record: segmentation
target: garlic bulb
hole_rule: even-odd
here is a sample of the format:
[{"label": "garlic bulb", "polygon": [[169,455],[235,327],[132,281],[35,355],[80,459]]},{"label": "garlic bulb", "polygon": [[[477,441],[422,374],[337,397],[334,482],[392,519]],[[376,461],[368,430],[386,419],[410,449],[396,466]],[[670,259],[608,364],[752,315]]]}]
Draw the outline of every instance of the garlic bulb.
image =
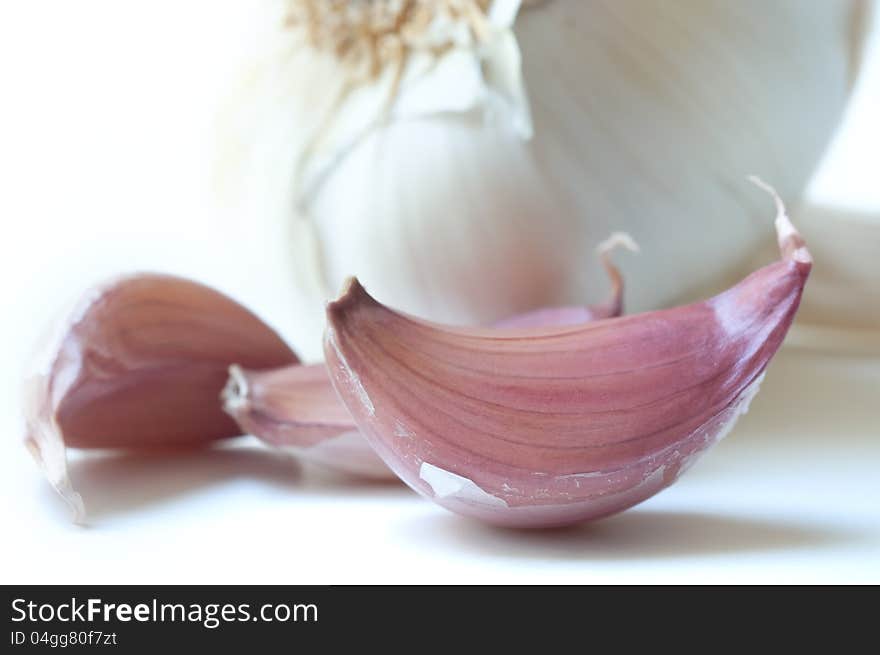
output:
[{"label": "garlic bulb", "polygon": [[876,119],[880,105],[880,12],[874,11],[862,21],[865,38],[862,66],[840,127],[830,148],[812,181],[800,210],[795,217],[806,239],[815,245],[813,249],[816,267],[812,282],[804,295],[799,318],[789,341],[794,344],[830,351],[880,354],[880,304],[877,300],[877,288],[880,283],[880,188],[877,184],[876,167],[871,165],[880,146],[880,132]]},{"label": "garlic bulb", "polygon": [[771,180],[788,203],[796,202],[829,139],[848,96],[857,0],[823,3],[696,0],[671,3],[641,0],[552,0],[521,3],[517,0],[445,0],[317,1],[289,0],[276,6],[288,19],[223,121],[228,163],[254,202],[247,206],[255,234],[273,234],[273,248],[279,249],[276,222],[287,225],[297,329],[286,334],[307,358],[319,356],[323,304],[350,274],[399,309],[441,322],[483,323],[539,306],[574,303],[599,297],[604,280],[595,266],[585,266],[587,249],[611,230],[627,229],[650,252],[627,265],[633,284],[629,307],[643,311],[696,293],[695,280],[719,283],[743,265],[762,234],[760,209],[741,181],[750,172]]}]

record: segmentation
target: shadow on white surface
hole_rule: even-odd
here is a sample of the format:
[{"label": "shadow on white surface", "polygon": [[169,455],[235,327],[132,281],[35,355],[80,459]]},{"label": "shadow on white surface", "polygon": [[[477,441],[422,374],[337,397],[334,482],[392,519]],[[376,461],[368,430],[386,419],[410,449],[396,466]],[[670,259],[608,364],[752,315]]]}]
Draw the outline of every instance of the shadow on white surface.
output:
[{"label": "shadow on white surface", "polygon": [[159,505],[181,502],[193,494],[242,479],[254,480],[281,490],[294,490],[301,473],[300,465],[292,458],[256,449],[213,448],[178,451],[174,450],[145,453],[87,453],[70,463],[70,474],[74,484],[83,497],[87,508],[89,524],[114,515],[135,512]]},{"label": "shadow on white surface", "polygon": [[861,541],[862,535],[853,529],[811,525],[805,522],[772,520],[763,518],[680,511],[634,509],[617,516],[568,528],[534,531],[503,529],[445,514],[435,513],[418,517],[400,525],[399,536],[417,548],[445,550],[452,548],[467,548],[477,555],[522,559],[597,560],[618,560],[656,558],[677,558],[814,549]]},{"label": "shadow on white surface", "polygon": [[[241,482],[269,489],[275,493],[295,495],[299,498],[310,495],[347,496],[354,494],[386,494],[411,493],[397,481],[384,482],[358,479],[305,466],[289,454],[260,447],[216,447],[205,449],[140,453],[89,453],[70,462],[70,474],[75,486],[84,498],[88,516],[87,525],[94,526],[121,515],[136,515],[163,505],[184,504],[195,495],[211,490],[216,492]],[[60,513],[64,511],[63,504],[46,485],[46,502],[57,506]]]}]

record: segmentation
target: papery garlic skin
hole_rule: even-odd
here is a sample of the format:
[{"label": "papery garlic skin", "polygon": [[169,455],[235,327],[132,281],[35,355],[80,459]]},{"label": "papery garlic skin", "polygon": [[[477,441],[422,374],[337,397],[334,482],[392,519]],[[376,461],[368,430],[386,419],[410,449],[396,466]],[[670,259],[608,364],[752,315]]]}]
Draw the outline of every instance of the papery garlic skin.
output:
[{"label": "papery garlic skin", "polygon": [[652,250],[635,265],[631,306],[638,311],[662,306],[736,274],[762,238],[761,207],[740,189],[743,172],[754,169],[775,181],[784,200],[795,203],[832,134],[847,97],[854,57],[852,22],[861,3],[854,0],[827,3],[691,0],[672,4],[645,0],[551,0],[520,9],[518,0],[472,3],[484,8],[483,30],[472,30],[469,21],[438,20],[429,34],[452,45],[437,53],[412,48],[402,66],[387,64],[373,78],[351,78],[349,67],[293,29],[281,32],[282,49],[258,65],[246,94],[252,115],[237,137],[253,146],[244,177],[260,181],[259,202],[273,204],[265,220],[289,221],[299,326],[289,334],[300,353],[315,359],[322,319],[306,322],[349,275],[355,275],[391,305],[426,318],[454,324],[487,323],[538,307],[569,304],[596,297],[601,277],[581,260],[587,246],[611,229],[626,229]]},{"label": "papery garlic skin", "polygon": [[702,303],[565,327],[519,329],[457,328],[434,324],[392,311],[372,298],[357,281],[352,281],[340,298],[329,305],[325,352],[333,384],[366,438],[387,464],[413,489],[450,510],[500,525],[543,528],[597,518],[628,508],[671,484],[699,455],[729,432],[756,392],[768,363],[780,346],[796,312],[813,262],[803,240],[788,219],[777,195],[777,234],[782,260],[762,268],[724,292]]},{"label": "papery garlic skin", "polygon": [[58,326],[54,337],[40,354],[34,373],[25,382],[26,444],[44,470],[50,482],[70,505],[76,521],[84,519],[84,508],[67,475],[66,447],[136,449],[195,446],[242,434],[237,425],[220,407],[219,394],[226,380],[226,370],[231,362],[240,361],[255,367],[279,366],[297,362],[297,357],[273,330],[242,306],[217,291],[193,281],[169,275],[145,273],[119,277],[89,290]]}]

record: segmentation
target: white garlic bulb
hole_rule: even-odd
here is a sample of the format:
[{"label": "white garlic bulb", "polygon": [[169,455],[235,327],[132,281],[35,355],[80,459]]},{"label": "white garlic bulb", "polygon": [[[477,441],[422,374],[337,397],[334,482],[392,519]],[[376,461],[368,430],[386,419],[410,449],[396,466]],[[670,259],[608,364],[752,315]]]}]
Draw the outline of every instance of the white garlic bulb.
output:
[{"label": "white garlic bulb", "polygon": [[[643,254],[626,262],[628,310],[641,310],[670,303],[739,270],[767,230],[765,199],[744,181],[753,172],[771,182],[794,205],[823,152],[846,101],[851,73],[856,0],[805,3],[801,0],[681,0],[550,0],[522,3],[518,0],[287,1],[282,10],[293,12],[294,20],[280,31],[280,45],[256,69],[237,109],[235,136],[248,152],[246,173],[255,233],[273,234],[276,257],[292,259],[292,318],[279,321],[305,357],[319,357],[323,299],[354,274],[384,303],[436,320],[460,323],[485,322],[538,306],[592,301],[603,296],[605,281],[588,254],[613,230],[627,230],[643,245]],[[273,223],[281,221],[290,232],[281,240]]]},{"label": "white garlic bulb", "polygon": [[791,336],[792,343],[829,351],[880,354],[880,295],[877,291],[880,280],[880,189],[877,185],[876,168],[872,164],[880,147],[880,129],[877,125],[877,116],[880,109],[880,13],[875,11],[863,21],[865,40],[862,65],[841,125],[830,148],[811,183],[796,219],[805,237],[814,247],[815,268],[804,294],[799,312],[800,317]]}]

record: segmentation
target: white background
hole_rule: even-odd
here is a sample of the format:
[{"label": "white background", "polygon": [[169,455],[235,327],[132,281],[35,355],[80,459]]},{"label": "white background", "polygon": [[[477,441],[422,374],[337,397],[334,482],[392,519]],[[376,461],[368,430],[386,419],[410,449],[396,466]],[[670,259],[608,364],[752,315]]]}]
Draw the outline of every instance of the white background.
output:
[{"label": "white background", "polygon": [[[0,142],[0,213],[4,227],[0,245],[0,507],[4,538],[0,543],[0,583],[74,583],[611,582],[880,582],[880,410],[880,361],[875,357],[838,356],[788,348],[773,362],[763,389],[734,433],[669,490],[619,517],[562,531],[522,533],[492,529],[444,512],[398,484],[364,484],[310,468],[248,440],[213,451],[174,456],[74,456],[70,470],[91,514],[89,528],[76,527],[22,446],[18,386],[30,345],[60,304],[98,278],[122,270],[155,269],[191,275],[219,287],[273,317],[273,291],[257,271],[229,264],[252,245],[246,228],[218,215],[210,205],[211,113],[224,83],[224,57],[236,57],[235,30],[200,29],[206,23],[245,21],[246,2],[12,2],[0,12]],[[812,200],[880,211],[876,156],[880,147],[880,52],[877,39],[839,138],[810,190]]]}]

